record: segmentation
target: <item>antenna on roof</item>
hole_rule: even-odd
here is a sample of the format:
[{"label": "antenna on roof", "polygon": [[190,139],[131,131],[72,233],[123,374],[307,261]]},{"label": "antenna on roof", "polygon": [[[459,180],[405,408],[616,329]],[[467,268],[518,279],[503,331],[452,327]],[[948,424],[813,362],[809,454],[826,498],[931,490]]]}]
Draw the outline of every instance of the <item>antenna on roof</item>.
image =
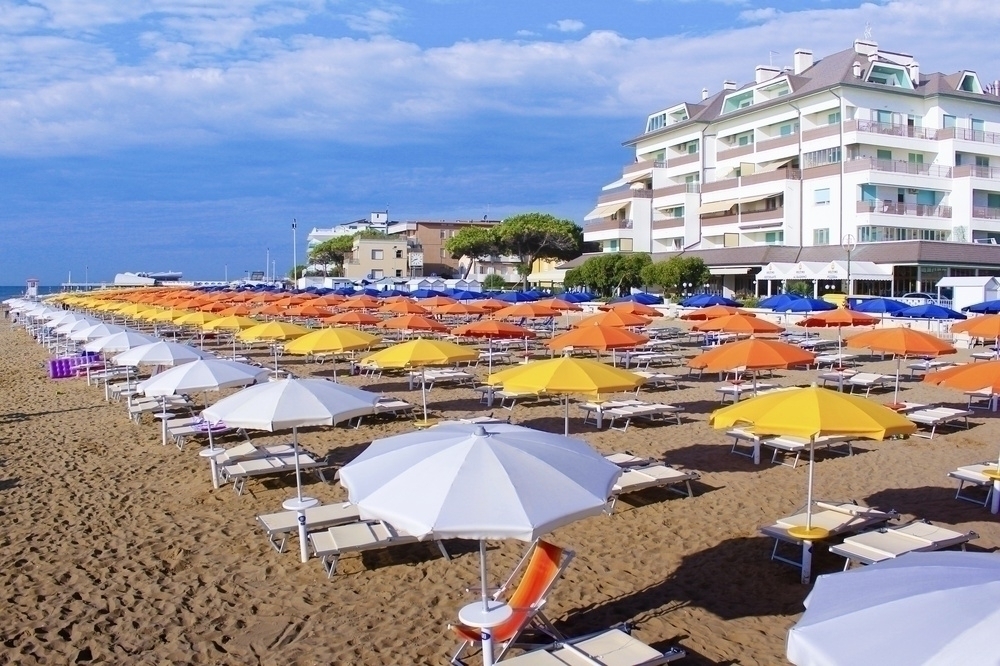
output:
[{"label": "antenna on roof", "polygon": [[773,56],[778,55],[781,53],[771,50],[770,49],[768,53],[769,57],[769,66],[773,67]]},{"label": "antenna on roof", "polygon": [[864,32],[864,39],[869,42],[872,38],[872,33],[871,26],[870,22],[866,22]]}]

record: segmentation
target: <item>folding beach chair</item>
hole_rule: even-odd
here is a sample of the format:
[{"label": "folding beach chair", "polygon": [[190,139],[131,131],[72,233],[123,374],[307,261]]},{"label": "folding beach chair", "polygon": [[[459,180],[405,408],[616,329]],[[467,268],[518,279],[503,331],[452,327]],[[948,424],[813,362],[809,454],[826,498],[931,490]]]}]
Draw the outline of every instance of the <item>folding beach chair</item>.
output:
[{"label": "folding beach chair", "polygon": [[[391,546],[418,542],[417,537],[397,529],[385,521],[359,521],[330,527],[324,531],[317,532],[307,535],[314,553],[319,559],[329,579],[335,574],[340,557],[347,553],[360,553],[365,551],[381,549]],[[444,557],[450,561],[450,556],[441,541],[437,541],[437,546]]]},{"label": "folding beach chair", "polygon": [[926,521],[917,521],[900,527],[885,527],[846,538],[842,543],[830,547],[830,552],[846,558],[844,570],[849,569],[853,563],[868,565],[895,558],[911,552],[923,552],[940,550],[959,545],[961,550],[965,550],[968,541],[979,537],[973,530],[965,533],[933,525]]},{"label": "folding beach chair", "polygon": [[[989,505],[994,491],[994,481],[982,473],[988,468],[995,469],[997,465],[996,461],[988,461],[983,463],[959,467],[955,470],[948,473],[949,477],[956,479],[959,483],[955,498],[984,506]],[[969,494],[965,489],[966,485],[979,490],[984,491],[981,496]]]},{"label": "folding beach chair", "polygon": [[[541,611],[551,590],[573,559],[574,553],[540,539],[535,541],[520,561],[506,581],[493,595],[494,601],[503,597],[523,568],[523,573],[516,588],[510,596],[507,603],[513,612],[509,619],[492,630],[493,641],[501,649],[495,660],[500,661],[509,649],[514,646],[524,631],[533,630],[543,633],[555,641],[563,638]],[[449,626],[463,640],[451,660],[451,664],[463,664],[460,657],[468,647],[481,640],[481,629],[460,625]]]},{"label": "folding beach chair", "polygon": [[699,479],[701,475],[696,472],[679,470],[664,464],[655,464],[642,467],[624,469],[613,487],[608,509],[609,514],[613,511],[617,501],[621,495],[655,487],[663,487],[687,497],[693,497],[691,482]]},{"label": "folding beach chair", "polygon": [[[310,508],[305,510],[306,528],[307,533],[323,530],[335,526],[360,520],[358,508],[354,505],[349,503],[339,503]],[[288,534],[298,532],[298,511],[283,511],[276,513],[258,515],[256,519],[265,532],[271,546],[279,553],[284,552]]]},{"label": "folding beach chair", "polygon": [[629,626],[625,625],[580,637],[557,641],[551,644],[538,647],[516,657],[504,660],[504,664],[515,666],[600,666],[612,664],[616,666],[655,666],[668,663],[686,657],[685,651],[678,647],[672,647],[665,652],[661,652],[631,636]]}]

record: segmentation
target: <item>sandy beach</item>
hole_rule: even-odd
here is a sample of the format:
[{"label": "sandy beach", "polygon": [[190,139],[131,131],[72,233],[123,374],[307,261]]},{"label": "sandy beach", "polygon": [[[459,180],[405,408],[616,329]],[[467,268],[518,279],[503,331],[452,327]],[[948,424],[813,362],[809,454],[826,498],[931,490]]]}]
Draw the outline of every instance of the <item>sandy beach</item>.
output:
[{"label": "sandy beach", "polygon": [[[130,422],[121,403],[105,402],[103,392],[80,379],[49,380],[43,367],[48,354],[22,330],[0,325],[0,547],[4,616],[0,664],[124,663],[135,664],[444,664],[457,642],[446,627],[471,597],[463,590],[477,584],[479,559],[474,542],[449,542],[450,563],[429,542],[344,558],[330,581],[316,559],[301,565],[293,552],[275,553],[254,521],[256,514],[274,512],[295,490],[292,476],[253,484],[239,497],[227,486],[214,491],[198,447],[161,446],[158,421]],[[798,618],[809,587],[800,584],[797,570],[768,560],[772,544],[757,529],[804,505],[807,469],[760,463],[730,453],[730,440],[707,424],[708,413],[718,406],[718,376],[683,378],[680,389],[643,390],[646,396],[683,407],[681,425],[631,426],[626,433],[584,426],[580,409],[572,407],[571,432],[605,453],[625,450],[702,473],[693,499],[654,489],[621,498],[613,515],[591,518],[556,531],[550,540],[577,553],[544,610],[562,632],[573,636],[628,621],[635,624],[635,636],[658,648],[680,645],[689,653],[683,664],[784,664],[785,634]],[[956,484],[945,475],[958,466],[996,458],[1000,442],[997,413],[976,410],[969,429],[943,429],[934,438],[858,443],[851,457],[818,454],[816,496],[829,500],[848,500],[980,534],[969,550],[995,550],[1000,544],[1000,525],[987,509],[954,499]],[[300,437],[304,447],[341,464],[351,460],[374,438],[411,430],[410,421],[399,419],[346,427],[308,429]],[[481,405],[471,388],[435,388],[428,394],[432,412],[443,418],[508,411]],[[514,423],[561,433],[562,407],[528,404],[509,411]],[[962,393],[903,379],[902,399],[965,406]],[[489,556],[492,580],[499,581],[511,570],[527,544],[491,542]],[[396,376],[372,380],[353,377],[343,381],[418,403],[421,395]],[[344,488],[305,475],[309,493],[327,503],[346,499]],[[299,375],[328,375],[332,367],[284,357],[281,364]],[[814,382],[816,371],[781,371],[771,381],[782,386]],[[839,571],[844,561],[823,551],[815,557],[815,573]],[[289,433],[251,433],[255,443],[288,441]],[[894,361],[865,363],[871,371],[894,372]],[[892,402],[892,388],[871,394],[878,402]],[[963,349],[953,359],[969,359]]]}]

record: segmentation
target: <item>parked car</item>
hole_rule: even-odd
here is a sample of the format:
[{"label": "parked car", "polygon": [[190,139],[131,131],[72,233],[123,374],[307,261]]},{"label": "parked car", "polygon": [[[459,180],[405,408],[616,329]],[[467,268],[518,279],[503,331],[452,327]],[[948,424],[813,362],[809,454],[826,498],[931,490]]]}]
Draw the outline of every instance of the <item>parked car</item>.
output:
[{"label": "parked car", "polygon": [[903,295],[900,299],[904,302],[913,301],[920,301],[916,304],[921,305],[927,303],[937,303],[937,296],[923,292],[911,292]]}]

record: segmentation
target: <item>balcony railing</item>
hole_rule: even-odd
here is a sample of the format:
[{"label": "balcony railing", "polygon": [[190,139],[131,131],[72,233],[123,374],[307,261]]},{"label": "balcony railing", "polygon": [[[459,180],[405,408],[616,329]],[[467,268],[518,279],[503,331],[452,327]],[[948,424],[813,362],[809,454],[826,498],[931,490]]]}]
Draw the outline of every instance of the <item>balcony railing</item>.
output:
[{"label": "balcony railing", "polygon": [[734,212],[723,215],[707,217],[703,216],[701,218],[702,225],[712,225],[733,224],[737,223],[743,225],[770,220],[781,220],[784,216],[784,206],[779,206],[775,208],[766,210],[744,211],[738,214]]},{"label": "balcony railing", "polygon": [[952,218],[952,210],[951,206],[902,203],[887,200],[883,201],[857,201],[856,213],[873,213],[948,218]]},{"label": "balcony railing", "polygon": [[701,182],[693,182],[674,185],[669,186],[652,190],[653,197],[656,198],[688,193],[701,193]]},{"label": "balcony railing", "polygon": [[918,163],[899,160],[881,160],[873,158],[859,157],[847,161],[845,165],[845,171],[851,172],[865,170],[872,170],[882,172],[899,173],[911,175],[918,175],[945,178],[951,178],[953,171],[952,167],[939,165]]},{"label": "balcony railing", "polygon": [[608,230],[623,229],[633,229],[633,221],[630,219],[622,220],[598,219],[586,223],[583,228],[585,232],[592,232]]},{"label": "balcony railing", "polygon": [[671,217],[671,218],[655,220],[651,223],[654,230],[663,229],[676,228],[683,227],[685,222],[684,217]]},{"label": "balcony railing", "polygon": [[953,177],[957,178],[966,177],[972,177],[986,179],[991,179],[1000,180],[1000,168],[968,165],[961,165],[953,168]]},{"label": "balcony railing", "polygon": [[693,153],[689,154],[684,154],[669,158],[667,164],[669,167],[673,167],[693,163],[698,161],[700,157],[698,153]]},{"label": "balcony railing", "polygon": [[754,150],[754,145],[750,143],[742,146],[737,146],[717,151],[717,161],[721,161],[738,157],[752,153]]},{"label": "balcony railing", "polygon": [[777,169],[777,170],[753,174],[741,177],[743,179],[735,178],[729,178],[702,184],[702,192],[711,192],[768,182],[772,182],[782,180],[799,180],[801,177],[801,171],[797,169]]},{"label": "balcony railing", "polygon": [[655,167],[656,163],[652,161],[641,161],[623,166],[623,176],[627,176],[632,173]]},{"label": "balcony railing", "polygon": [[757,142],[757,152],[762,152],[766,150],[797,144],[799,138],[798,131],[790,134],[766,139]]},{"label": "balcony railing", "polygon": [[853,130],[882,135],[933,140],[938,139],[938,130],[930,128],[900,124],[884,123],[868,120],[855,120],[845,123],[845,132]]},{"label": "balcony railing", "polygon": [[825,137],[830,136],[838,135],[840,130],[840,126],[838,122],[833,124],[805,130],[803,134],[803,141],[808,141]]},{"label": "balcony railing", "polygon": [[1000,144],[1000,133],[988,132],[977,130],[957,128],[946,128],[938,131],[937,138],[942,140],[947,139],[955,139],[994,144]]},{"label": "balcony railing", "polygon": [[629,186],[623,186],[603,193],[599,196],[598,203],[601,204],[630,199],[635,198],[653,198],[653,190],[647,189],[633,189]]},{"label": "balcony railing", "polygon": [[973,218],[983,219],[1000,220],[1000,208],[986,207],[973,207],[972,214]]}]

